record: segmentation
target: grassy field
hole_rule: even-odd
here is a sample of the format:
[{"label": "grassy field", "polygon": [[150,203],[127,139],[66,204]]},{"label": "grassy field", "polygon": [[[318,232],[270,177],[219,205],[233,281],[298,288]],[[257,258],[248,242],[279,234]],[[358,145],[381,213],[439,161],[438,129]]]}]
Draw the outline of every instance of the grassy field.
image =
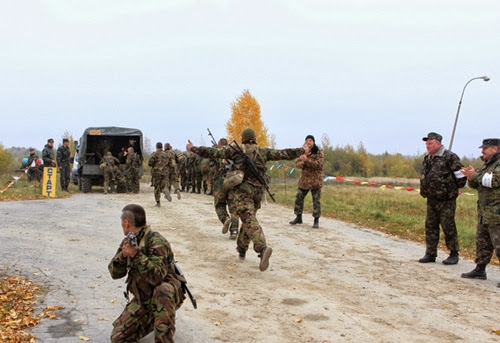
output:
[{"label": "grassy field", "polygon": [[[337,219],[381,231],[385,233],[405,239],[422,242],[422,257],[425,252],[425,229],[426,201],[419,194],[418,190],[408,191],[404,189],[400,190],[393,189],[384,189],[351,183],[342,183],[334,181],[325,184],[322,190],[322,216]],[[477,220],[476,210],[477,194],[473,189],[463,188],[462,193],[457,200],[456,221],[461,252],[461,256],[466,256],[473,259],[475,255],[475,235]],[[273,180],[271,188],[278,203],[283,204],[290,207],[290,220],[294,218],[293,210],[296,188],[296,182],[288,180],[287,184]],[[312,198],[308,194],[304,205],[305,219],[312,213]],[[440,247],[446,250],[443,234],[441,232]],[[308,221],[312,224],[312,218]],[[497,263],[497,259],[491,260]]]},{"label": "grassy field", "polygon": [[[45,199],[47,196],[42,196],[41,183],[39,182],[29,182],[27,176],[28,175],[23,175],[16,183],[2,193],[0,193],[0,201],[13,201],[28,200]],[[60,184],[58,179],[56,191],[56,197],[61,198],[69,197],[71,193],[78,192],[78,187],[70,183],[68,188],[70,192],[62,192]],[[15,174],[0,175],[0,190],[3,190],[13,179],[13,175],[18,176],[19,172]]]}]

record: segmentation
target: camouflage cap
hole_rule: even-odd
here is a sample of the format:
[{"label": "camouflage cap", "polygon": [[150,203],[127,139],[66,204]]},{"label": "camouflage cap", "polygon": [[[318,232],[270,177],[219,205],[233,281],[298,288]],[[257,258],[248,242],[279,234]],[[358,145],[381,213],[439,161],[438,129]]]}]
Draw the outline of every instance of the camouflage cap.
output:
[{"label": "camouflage cap", "polygon": [[54,139],[52,138],[50,138],[46,141],[49,143],[53,143],[54,141]]},{"label": "camouflage cap", "polygon": [[498,138],[487,138],[489,139],[485,139],[482,141],[482,145],[478,147],[480,148],[486,148],[490,146],[500,146],[500,139]]},{"label": "camouflage cap", "polygon": [[433,132],[429,132],[426,137],[423,137],[422,140],[425,141],[429,140],[430,139],[434,139],[439,141],[440,143],[442,140],[442,136],[440,134]]},{"label": "camouflage cap", "polygon": [[246,128],[241,134],[242,139],[243,141],[254,140],[256,139],[256,135],[254,130],[250,128]]}]

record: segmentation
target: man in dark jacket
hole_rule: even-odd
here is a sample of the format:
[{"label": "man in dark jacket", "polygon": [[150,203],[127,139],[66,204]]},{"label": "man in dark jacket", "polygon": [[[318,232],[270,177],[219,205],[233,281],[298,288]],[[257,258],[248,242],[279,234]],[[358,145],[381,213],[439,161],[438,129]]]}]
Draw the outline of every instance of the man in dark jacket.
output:
[{"label": "man in dark jacket", "polygon": [[62,190],[68,192],[68,186],[70,182],[70,175],[71,171],[70,164],[70,154],[69,141],[66,137],[63,140],[63,145],[57,149],[57,163],[60,175],[60,179]]},{"label": "man in dark jacket", "polygon": [[441,262],[446,265],[457,264],[459,260],[459,249],[458,236],[455,221],[456,199],[459,193],[458,188],[465,186],[466,180],[465,175],[460,171],[463,166],[460,161],[459,157],[454,153],[448,150],[441,144],[442,138],[440,134],[431,131],[427,136],[422,138],[425,143],[428,154],[424,157],[421,177],[420,182],[420,192],[421,196],[427,199],[427,211],[425,224],[426,236],[426,252],[424,257],[418,260],[421,263],[435,262],[437,254],[437,247],[439,240],[440,224],[444,233],[446,245],[450,252],[450,256]]},{"label": "man in dark jacket", "polygon": [[[478,193],[478,222],[476,234],[476,257],[475,261],[477,265],[472,271],[461,275],[464,278],[473,278],[486,280],[487,277],[485,267],[490,261],[495,250],[498,259],[500,256],[500,139],[495,138],[484,139],[481,146],[483,165],[476,170],[471,165],[461,171],[467,176],[469,188],[477,189]],[[500,287],[499,282],[496,287]]]}]

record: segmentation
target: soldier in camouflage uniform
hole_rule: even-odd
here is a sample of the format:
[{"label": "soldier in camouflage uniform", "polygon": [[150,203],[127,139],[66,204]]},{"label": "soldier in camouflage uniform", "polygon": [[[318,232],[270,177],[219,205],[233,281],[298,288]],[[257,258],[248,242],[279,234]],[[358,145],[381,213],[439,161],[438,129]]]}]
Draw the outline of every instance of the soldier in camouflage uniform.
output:
[{"label": "soldier in camouflage uniform", "polygon": [[[170,159],[167,153],[163,149],[163,144],[160,142],[156,142],[156,152],[152,154],[151,158],[149,159],[148,164],[151,167],[152,181],[154,188],[154,195],[157,207],[161,206],[160,202],[161,194],[164,190],[166,195],[168,194],[166,189],[168,181],[169,176],[170,164]],[[170,201],[172,200],[169,194],[167,198],[170,197]]]},{"label": "soldier in camouflage uniform", "polygon": [[101,160],[99,164],[104,176],[104,194],[107,194],[108,188],[112,194],[115,190],[115,187],[118,180],[117,179],[118,170],[117,166],[115,166],[119,164],[119,159],[113,156],[111,152],[108,151],[105,155]]},{"label": "soldier in camouflage uniform", "polygon": [[112,259],[108,266],[112,279],[119,279],[127,276],[127,295],[132,292],[133,298],[127,305],[122,313],[113,323],[111,342],[115,343],[136,342],[154,330],[155,342],[169,343],[174,342],[176,310],[180,308],[185,297],[181,283],[186,281],[183,276],[178,275],[174,268],[174,255],[169,243],[160,233],[153,231],[147,224],[144,208],[138,205],[130,204],[123,208],[121,218],[121,225],[126,236],[130,233],[136,234],[137,246],[130,245],[127,239],[123,240],[116,254]]},{"label": "soldier in camouflage uniform", "polygon": [[140,157],[134,152],[134,148],[129,147],[127,151],[126,160],[126,166],[127,188],[128,192],[138,193],[140,188],[139,183],[139,178],[140,180],[139,174],[141,163]]},{"label": "soldier in camouflage uniform", "polygon": [[71,170],[70,165],[70,154],[69,141],[66,137],[63,140],[63,145],[57,149],[57,157],[56,157],[58,169],[60,174],[60,180],[62,191],[68,192],[68,188],[70,181],[70,174]]},{"label": "soldier in camouflage uniform", "polygon": [[211,162],[210,159],[203,158],[200,163],[200,170],[202,177],[201,188],[203,188],[203,194],[207,194],[208,187],[210,183],[209,176],[210,170],[210,166]]},{"label": "soldier in camouflage uniform", "polygon": [[[489,263],[495,250],[498,259],[500,259],[500,139],[496,138],[484,139],[481,146],[483,165],[476,170],[471,165],[461,170],[467,177],[469,187],[477,189],[478,195],[478,220],[476,236],[476,268],[470,272],[460,275],[465,278],[475,278],[485,280],[487,277],[485,269],[487,264]],[[499,282],[496,287],[500,287]]]},{"label": "soldier in camouflage uniform", "polygon": [[186,166],[187,158],[185,154],[179,154],[179,159],[178,170],[180,177],[180,182],[181,192],[185,192],[187,187],[188,187],[187,183]]},{"label": "soldier in camouflage uniform", "polygon": [[[223,225],[221,233],[226,234],[229,230],[230,234],[229,239],[237,239],[239,222],[234,203],[234,190],[223,187],[224,178],[228,171],[232,170],[233,161],[226,159],[217,159],[213,160],[214,164],[214,171],[213,182],[211,187],[213,190],[215,211],[219,219]],[[226,147],[228,143],[226,139],[224,138],[219,140],[217,147],[222,148]]]},{"label": "soldier in camouflage uniform", "polygon": [[314,136],[308,135],[305,140],[305,144],[310,148],[309,154],[305,154],[296,159],[295,164],[297,169],[302,169],[302,173],[298,182],[294,211],[296,218],[290,222],[291,225],[302,224],[302,217],[304,200],[309,191],[311,191],[313,202],[313,217],[314,219],[313,228],[319,228],[319,219],[321,215],[321,196],[323,165],[324,158],[323,153],[316,145]]},{"label": "soldier in camouflage uniform", "polygon": [[178,158],[174,151],[169,143],[165,143],[164,148],[166,153],[170,160],[169,165],[169,174],[168,181],[167,185],[168,193],[170,193],[172,187],[174,189],[174,193],[176,193],[178,201],[181,199],[181,195],[179,185],[179,178],[177,172]]},{"label": "soldier in camouflage uniform", "polygon": [[188,153],[186,164],[187,174],[187,187],[186,192],[189,192],[189,189],[191,189],[191,193],[196,193],[196,171],[195,164],[197,157],[197,155],[192,153]]},{"label": "soldier in camouflage uniform", "polygon": [[437,248],[439,240],[440,226],[442,227],[445,238],[446,245],[450,252],[450,256],[441,262],[446,265],[457,264],[459,260],[459,249],[458,236],[455,221],[456,199],[459,194],[459,188],[465,186],[466,180],[465,175],[460,171],[463,166],[460,161],[459,157],[454,153],[448,150],[441,144],[442,136],[434,132],[430,132],[427,136],[422,138],[425,143],[428,154],[424,157],[421,177],[420,182],[420,192],[421,196],[427,199],[427,211],[425,224],[426,236],[426,249],[425,256],[418,260],[421,263],[435,262],[437,255]]},{"label": "soldier in camouflage uniform", "polygon": [[28,170],[28,179],[31,181],[35,180],[36,181],[40,181],[41,177],[41,174],[38,155],[36,153],[34,148],[30,148],[29,151],[29,155],[27,164]]},{"label": "soldier in camouflage uniform", "polygon": [[266,162],[273,160],[292,160],[310,150],[306,145],[304,148],[278,150],[259,147],[256,142],[256,136],[253,129],[247,128],[241,134],[242,140],[241,153],[236,146],[229,146],[223,149],[206,147],[194,147],[190,140],[188,141],[187,150],[206,158],[217,159],[230,159],[235,161],[235,167],[243,176],[241,183],[234,186],[234,199],[237,213],[242,223],[241,229],[237,241],[237,250],[241,259],[244,259],[250,243],[252,240],[254,251],[259,252],[260,259],[259,270],[264,271],[269,267],[269,259],[272,253],[272,248],[267,245],[264,233],[256,217],[257,210],[260,209],[264,190],[264,186],[250,170],[248,166],[242,161],[245,154],[252,160],[264,178],[266,175]]}]

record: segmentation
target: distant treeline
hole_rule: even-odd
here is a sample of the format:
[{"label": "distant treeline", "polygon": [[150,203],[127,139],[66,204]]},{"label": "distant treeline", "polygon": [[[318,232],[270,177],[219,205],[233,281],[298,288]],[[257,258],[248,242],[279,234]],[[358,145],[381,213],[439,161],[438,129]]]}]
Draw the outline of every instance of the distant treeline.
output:
[{"label": "distant treeline", "polygon": [[[394,154],[385,153],[377,155],[368,153],[362,143],[356,149],[349,145],[333,147],[324,141],[321,147],[325,155],[323,171],[326,176],[344,176],[377,177],[419,178],[421,171],[423,155],[407,156],[398,153]],[[5,149],[0,143],[0,172],[7,172],[12,171],[21,167],[22,159],[30,154],[28,148],[14,147]],[[269,172],[272,177],[282,176],[286,173],[290,177],[297,177],[301,174],[299,170],[292,170],[294,167],[294,161],[283,161],[279,162],[269,162],[268,166]],[[464,165],[468,165],[479,166],[482,162],[478,159],[472,159],[462,156],[461,160]],[[37,154],[41,157],[41,152],[36,150]]]},{"label": "distant treeline", "polygon": [[[371,154],[367,152],[364,146],[361,143],[356,149],[349,145],[342,147],[338,146],[334,148],[329,145],[324,145],[320,148],[324,151],[324,165],[323,169],[325,176],[344,176],[373,177],[413,178],[419,178],[421,174],[423,155],[405,156],[399,153],[393,154],[385,153],[377,155]],[[291,169],[295,167],[293,161],[283,161],[278,163],[273,163],[268,164],[269,169],[273,164],[276,166],[270,172],[273,177],[281,176],[298,177],[301,171]],[[471,159],[463,156],[460,161],[465,165],[471,165],[478,167],[481,163],[481,159]]]}]

